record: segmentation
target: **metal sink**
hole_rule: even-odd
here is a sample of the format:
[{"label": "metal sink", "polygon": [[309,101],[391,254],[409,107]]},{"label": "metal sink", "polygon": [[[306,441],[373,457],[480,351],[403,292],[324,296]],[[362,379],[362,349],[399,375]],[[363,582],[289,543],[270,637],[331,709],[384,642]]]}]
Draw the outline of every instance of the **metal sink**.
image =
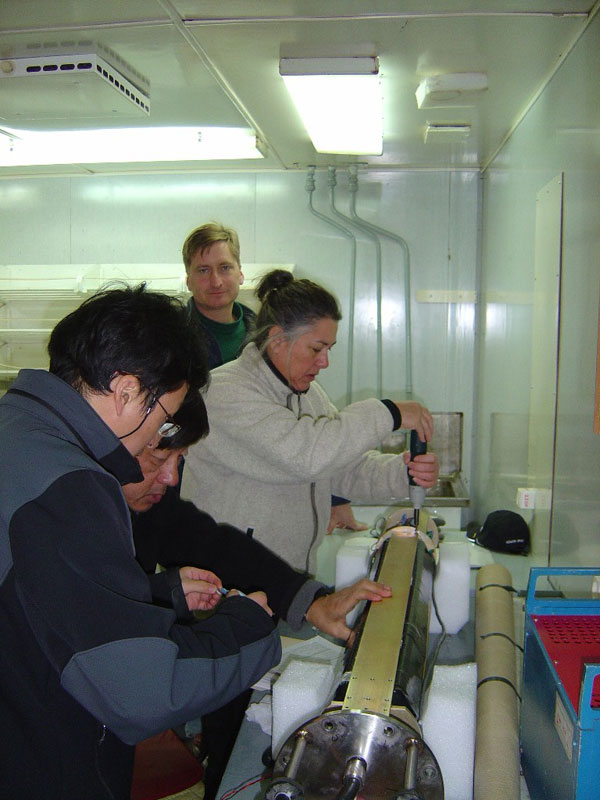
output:
[{"label": "metal sink", "polygon": [[439,498],[444,497],[455,498],[455,491],[451,481],[447,479],[439,479],[436,486],[427,490],[427,496]]},{"label": "metal sink", "polygon": [[469,498],[465,487],[459,473],[456,474],[440,476],[435,487],[427,489],[424,504],[427,506],[445,507],[456,506],[469,506]]}]

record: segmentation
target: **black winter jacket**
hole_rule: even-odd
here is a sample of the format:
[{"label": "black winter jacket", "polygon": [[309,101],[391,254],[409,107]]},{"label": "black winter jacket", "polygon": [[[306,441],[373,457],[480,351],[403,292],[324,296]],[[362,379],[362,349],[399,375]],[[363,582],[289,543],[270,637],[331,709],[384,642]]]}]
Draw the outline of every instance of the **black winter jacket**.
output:
[{"label": "black winter jacket", "polygon": [[[137,560],[150,576],[154,600],[178,608],[181,618],[188,616],[177,569],[182,566],[194,566],[210,570],[219,576],[225,588],[238,588],[247,593],[258,590],[266,591],[270,607],[294,629],[299,629],[309,606],[316,597],[328,591],[325,585],[297,572],[271,550],[233,526],[216,523],[212,517],[198,509],[193,503],[180,499],[177,487],[168,487],[162,500],[147,512],[132,514],[132,526]],[[166,568],[165,572],[154,575],[157,563]]]},{"label": "black winter jacket", "polygon": [[153,605],[148,578],[134,558],[130,516],[119,484],[141,480],[140,467],[82,396],[59,378],[40,370],[24,370],[0,402],[0,605],[0,799],[5,800],[129,800],[134,742],[222,706],[258,679],[280,659],[280,641],[270,617],[255,603],[244,597],[228,598],[209,619],[186,624],[177,622],[174,610]]}]

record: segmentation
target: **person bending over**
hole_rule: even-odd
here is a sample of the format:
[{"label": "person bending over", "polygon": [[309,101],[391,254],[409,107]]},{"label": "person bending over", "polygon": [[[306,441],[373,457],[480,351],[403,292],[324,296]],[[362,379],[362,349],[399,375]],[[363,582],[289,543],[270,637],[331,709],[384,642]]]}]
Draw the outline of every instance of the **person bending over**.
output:
[{"label": "person bending over", "polygon": [[134,743],[222,706],[256,681],[281,658],[281,643],[264,598],[233,597],[218,606],[210,619],[181,623],[173,609],[155,606],[147,576],[134,557],[130,516],[120,485],[144,480],[136,457],[152,440],[176,432],[173,418],[188,390],[200,387],[207,379],[206,363],[196,357],[202,345],[194,341],[185,307],[174,299],[139,287],[101,291],[57,324],[49,339],[50,370],[23,370],[0,401],[0,449],[3,461],[0,479],[0,702],[5,768],[0,779],[1,797],[55,800],[125,800],[130,797]]},{"label": "person bending over", "polygon": [[[377,602],[391,594],[389,587],[367,580],[360,581],[350,587],[334,593],[323,584],[297,572],[266,547],[230,525],[216,523],[210,516],[179,497],[178,487],[181,462],[189,446],[208,432],[208,422],[202,397],[197,392],[186,399],[175,418],[182,428],[175,436],[154,441],[137,457],[144,476],[143,482],[124,486],[123,490],[132,515],[132,526],[137,559],[151,580],[155,602],[175,607],[181,619],[190,618],[190,610],[210,609],[223,602],[217,590],[220,586],[241,588],[244,592],[264,591],[270,608],[294,629],[299,629],[305,620],[321,631],[346,641],[351,633],[345,622],[347,613],[362,599]],[[215,797],[248,703],[250,692],[244,692],[225,707],[202,717],[202,740],[208,760],[204,779],[206,800]],[[157,563],[165,570],[156,573]]]}]

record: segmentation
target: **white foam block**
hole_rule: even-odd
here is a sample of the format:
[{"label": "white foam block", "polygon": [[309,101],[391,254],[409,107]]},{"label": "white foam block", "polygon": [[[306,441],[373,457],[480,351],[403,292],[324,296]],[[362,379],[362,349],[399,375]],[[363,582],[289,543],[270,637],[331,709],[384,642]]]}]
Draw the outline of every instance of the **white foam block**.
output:
[{"label": "white foam block", "polygon": [[368,576],[370,563],[371,550],[376,541],[371,536],[360,536],[347,539],[336,554],[336,566],[335,587],[336,591],[351,585],[360,579]]},{"label": "white foam block", "polygon": [[[470,557],[469,544],[460,542],[444,542],[440,545],[439,552],[440,556],[436,571],[434,583],[434,590],[437,607],[447,633],[454,634],[458,632],[469,619],[470,613],[469,599],[470,591]],[[441,633],[441,627],[434,608],[431,609],[429,633]]]},{"label": "white foam block", "polygon": [[427,700],[426,708],[421,720],[424,739],[438,761],[442,773],[446,800],[472,800],[476,721],[477,667],[475,663],[453,666],[435,665]]},{"label": "white foam block", "polygon": [[329,702],[335,690],[337,673],[335,666],[331,664],[304,661],[293,659],[287,665],[278,679],[273,685],[272,696],[272,755],[276,758],[280,748],[291,734],[305,722],[323,711]]},{"label": "white foam block", "polygon": [[[368,577],[370,568],[371,554],[375,541],[373,537],[363,535],[347,539],[338,551],[336,556],[335,581],[335,587],[336,591],[349,586],[363,578]],[[346,615],[346,623],[351,629],[365,605],[364,600]]]}]

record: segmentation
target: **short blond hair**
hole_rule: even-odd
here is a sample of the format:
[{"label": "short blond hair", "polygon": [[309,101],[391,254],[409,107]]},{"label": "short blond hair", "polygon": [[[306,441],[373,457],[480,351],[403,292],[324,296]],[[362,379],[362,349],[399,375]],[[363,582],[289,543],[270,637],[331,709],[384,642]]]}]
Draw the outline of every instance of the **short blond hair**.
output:
[{"label": "short blond hair", "polygon": [[186,274],[189,273],[191,262],[195,254],[199,251],[204,252],[207,248],[216,243],[222,241],[228,244],[232,254],[241,268],[239,238],[237,232],[232,228],[228,228],[218,222],[210,222],[196,228],[189,234],[184,243],[182,249],[183,262],[186,270]]}]

